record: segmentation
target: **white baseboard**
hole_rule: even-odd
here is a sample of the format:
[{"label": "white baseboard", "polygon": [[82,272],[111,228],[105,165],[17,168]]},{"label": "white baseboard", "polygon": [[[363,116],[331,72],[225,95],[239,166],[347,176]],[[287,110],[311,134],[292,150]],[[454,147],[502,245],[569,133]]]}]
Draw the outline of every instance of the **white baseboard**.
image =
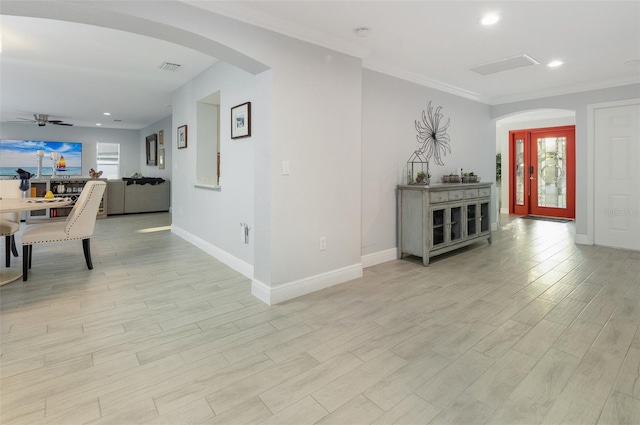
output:
[{"label": "white baseboard", "polygon": [[203,240],[179,227],[172,225],[170,231],[188,242],[201,249],[210,255],[241,274],[250,279],[253,279],[253,266],[221,249],[210,243]]},{"label": "white baseboard", "polygon": [[362,268],[366,268],[379,264],[397,259],[397,248],[393,248],[386,250],[377,252],[372,254],[368,254],[361,257]]},{"label": "white baseboard", "polygon": [[590,240],[589,236],[584,234],[575,234],[574,241],[574,243],[584,245],[592,245],[595,243],[594,242]]},{"label": "white baseboard", "polygon": [[503,214],[509,214],[509,208],[507,207],[503,207],[501,208],[500,209],[500,213]]},{"label": "white baseboard", "polygon": [[361,277],[363,273],[361,264],[357,264],[347,267],[286,283],[271,287],[255,279],[252,280],[252,295],[269,305],[273,305],[304,295]]},{"label": "white baseboard", "polygon": [[271,305],[270,298],[270,290],[269,286],[255,279],[252,279],[251,290],[252,295],[257,298],[261,301],[266,304]]}]

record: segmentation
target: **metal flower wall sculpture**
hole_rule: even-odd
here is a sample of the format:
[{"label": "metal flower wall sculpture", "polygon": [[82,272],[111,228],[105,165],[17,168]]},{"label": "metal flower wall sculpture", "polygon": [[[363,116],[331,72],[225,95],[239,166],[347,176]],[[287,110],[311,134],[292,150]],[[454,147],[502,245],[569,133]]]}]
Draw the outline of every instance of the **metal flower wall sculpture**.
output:
[{"label": "metal flower wall sculpture", "polygon": [[443,166],[442,156],[446,156],[447,152],[451,153],[451,149],[449,144],[450,140],[447,130],[451,121],[448,118],[444,126],[442,121],[444,117],[440,112],[441,106],[437,107],[434,111],[430,100],[427,110],[427,114],[423,109],[422,116],[422,122],[415,120],[415,126],[418,133],[416,137],[418,141],[419,145],[416,151],[424,154],[428,161],[432,156],[437,164]]}]

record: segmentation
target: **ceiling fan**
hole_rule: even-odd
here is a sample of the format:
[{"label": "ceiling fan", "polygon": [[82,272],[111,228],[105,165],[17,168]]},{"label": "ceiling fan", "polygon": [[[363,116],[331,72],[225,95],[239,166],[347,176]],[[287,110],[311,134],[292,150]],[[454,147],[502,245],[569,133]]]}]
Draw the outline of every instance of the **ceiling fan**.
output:
[{"label": "ceiling fan", "polygon": [[49,115],[45,114],[34,114],[34,119],[20,118],[19,116],[18,119],[22,121],[13,121],[16,122],[20,122],[37,123],[40,127],[44,126],[48,124],[56,125],[69,126],[73,126],[73,124],[63,122],[62,120],[53,120],[49,119]]}]

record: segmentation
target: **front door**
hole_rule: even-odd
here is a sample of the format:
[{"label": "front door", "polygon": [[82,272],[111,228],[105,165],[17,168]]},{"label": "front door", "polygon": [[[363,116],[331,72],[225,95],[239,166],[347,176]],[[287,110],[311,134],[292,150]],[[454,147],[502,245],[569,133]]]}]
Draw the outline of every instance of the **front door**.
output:
[{"label": "front door", "polygon": [[510,131],[510,213],[521,215],[534,215],[554,217],[575,218],[575,127],[571,126],[550,128],[514,131]]}]

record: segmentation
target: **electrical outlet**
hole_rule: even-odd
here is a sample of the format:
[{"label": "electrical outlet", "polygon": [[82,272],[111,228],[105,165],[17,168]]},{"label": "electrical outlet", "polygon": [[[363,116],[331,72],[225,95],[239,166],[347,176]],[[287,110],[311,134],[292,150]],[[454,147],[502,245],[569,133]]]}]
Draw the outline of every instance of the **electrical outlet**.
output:
[{"label": "electrical outlet", "polygon": [[289,161],[285,160],[286,161],[282,161],[282,175],[289,175],[290,173],[290,166]]},{"label": "electrical outlet", "polygon": [[320,240],[320,250],[326,250],[326,237],[321,237]]}]

